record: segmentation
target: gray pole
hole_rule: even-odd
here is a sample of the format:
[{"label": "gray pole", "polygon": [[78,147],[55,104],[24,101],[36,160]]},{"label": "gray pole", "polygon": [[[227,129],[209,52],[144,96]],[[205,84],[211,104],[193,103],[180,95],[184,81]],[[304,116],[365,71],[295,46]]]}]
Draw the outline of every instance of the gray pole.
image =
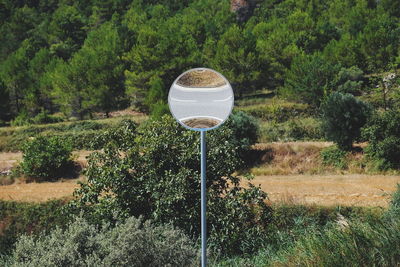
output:
[{"label": "gray pole", "polygon": [[206,246],[206,195],[206,145],[205,132],[203,129],[201,132],[201,241],[202,245],[201,258],[202,262],[201,266],[206,267],[207,263]]}]

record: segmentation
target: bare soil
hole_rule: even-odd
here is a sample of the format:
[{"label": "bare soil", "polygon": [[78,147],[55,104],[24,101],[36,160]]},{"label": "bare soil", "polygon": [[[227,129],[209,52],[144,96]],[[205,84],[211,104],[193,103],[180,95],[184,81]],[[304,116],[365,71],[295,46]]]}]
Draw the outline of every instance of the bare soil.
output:
[{"label": "bare soil", "polygon": [[208,70],[195,70],[185,73],[177,82],[177,84],[186,87],[197,87],[210,88],[222,86],[226,84],[225,80],[219,75],[216,73],[212,71]]}]

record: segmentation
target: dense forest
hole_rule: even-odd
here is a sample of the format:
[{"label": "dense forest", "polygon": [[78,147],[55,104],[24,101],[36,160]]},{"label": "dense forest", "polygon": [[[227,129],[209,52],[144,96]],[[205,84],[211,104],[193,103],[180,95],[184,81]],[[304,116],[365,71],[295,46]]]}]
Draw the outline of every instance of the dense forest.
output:
[{"label": "dense forest", "polygon": [[[0,5],[0,121],[16,120],[23,121],[44,112],[52,113],[61,112],[68,117],[88,118],[95,112],[103,112],[108,115],[110,111],[130,106],[142,111],[157,114],[166,112],[166,97],[170,85],[180,73],[190,68],[202,66],[212,68],[224,74],[231,82],[237,97],[259,90],[268,89],[287,98],[306,103],[313,107],[318,107],[323,99],[333,91],[337,91],[361,95],[377,86],[386,73],[394,72],[400,63],[399,50],[400,28],[400,2],[396,0],[267,0],[263,1],[163,0],[106,0],[75,1],[69,0],[1,0]],[[385,109],[396,103],[385,101]],[[244,7],[236,8],[235,3],[245,3]]]}]

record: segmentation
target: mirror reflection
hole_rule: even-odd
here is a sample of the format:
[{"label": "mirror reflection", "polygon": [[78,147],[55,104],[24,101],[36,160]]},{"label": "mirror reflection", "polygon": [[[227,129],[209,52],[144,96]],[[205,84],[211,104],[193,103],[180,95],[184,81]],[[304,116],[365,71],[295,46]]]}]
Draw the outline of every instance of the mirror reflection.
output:
[{"label": "mirror reflection", "polygon": [[213,70],[205,68],[196,68],[188,71],[180,75],[172,85],[169,93],[168,102],[172,113],[177,120],[184,126],[194,130],[206,130],[218,127],[227,119],[231,112],[234,100],[232,88],[227,79],[217,72]]}]

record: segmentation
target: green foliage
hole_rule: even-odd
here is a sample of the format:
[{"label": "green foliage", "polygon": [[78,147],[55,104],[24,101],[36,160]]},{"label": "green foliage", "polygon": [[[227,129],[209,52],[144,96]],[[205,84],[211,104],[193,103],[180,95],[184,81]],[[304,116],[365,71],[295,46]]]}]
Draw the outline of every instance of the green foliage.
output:
[{"label": "green foliage", "polygon": [[337,86],[337,91],[344,93],[358,94],[362,91],[363,81],[362,82],[363,76],[363,72],[362,70],[354,66],[347,69],[346,68],[342,68],[337,75],[335,83]]},{"label": "green foliage", "polygon": [[58,200],[38,204],[36,203],[28,203],[5,201],[0,201],[0,220],[1,224],[0,241],[0,256],[9,254],[13,249],[18,237],[22,234],[36,234],[50,230],[57,225],[62,226],[68,222],[68,218],[61,214],[61,207],[65,202]]},{"label": "green foliage", "polygon": [[15,117],[14,120],[11,121],[11,125],[14,126],[21,126],[28,125],[32,122],[31,121],[29,117],[29,116],[26,111],[23,111],[19,113],[18,116]]},{"label": "green foliage", "polygon": [[[120,218],[131,216],[142,216],[157,223],[171,223],[193,237],[198,237],[200,232],[200,208],[198,204],[200,200],[200,165],[199,136],[197,132],[189,131],[182,127],[171,116],[163,116],[161,120],[149,120],[135,130],[136,126],[126,121],[112,136],[102,151],[91,154],[86,172],[88,183],[83,184],[76,192],[77,200],[71,204],[70,210],[84,210],[91,220],[113,220],[114,213]],[[255,131],[251,129],[252,121],[240,113],[237,119],[229,124],[207,134],[207,173],[208,203],[210,207],[209,217],[211,247],[221,249],[222,253],[236,253],[256,250],[261,241],[252,246],[253,239],[265,230],[270,209],[264,202],[266,195],[257,187],[243,188],[239,186],[239,178],[232,174],[243,165],[238,153],[251,145],[254,139],[243,139],[243,132],[235,127],[245,126],[246,133]],[[225,242],[233,242],[234,247],[220,246]],[[230,225],[231,232],[225,231],[227,221]],[[240,215],[242,220],[237,220],[236,215]]]},{"label": "green foliage", "polygon": [[309,106],[305,104],[295,103],[274,103],[270,104],[264,104],[252,105],[236,108],[247,113],[257,118],[264,120],[271,120],[277,122],[283,122],[296,117],[308,115],[311,113]]},{"label": "green foliage", "polygon": [[400,129],[399,122],[400,116],[397,111],[387,111],[381,114],[378,113],[374,115],[367,125],[363,130],[363,137],[368,140],[369,144],[366,150],[367,155],[377,164],[377,168],[383,170],[391,168],[400,168],[400,164],[399,160],[400,156]]},{"label": "green foliage", "polygon": [[26,236],[19,238],[10,260],[14,265],[25,266],[119,266],[196,266],[197,259],[197,252],[189,238],[180,231],[174,229],[170,226],[152,226],[149,221],[144,222],[140,219],[131,217],[113,227],[107,224],[96,227],[90,224],[81,218],[77,218],[69,224],[65,230],[57,228],[46,235],[42,235],[38,237]]},{"label": "green foliage", "polygon": [[40,136],[32,140],[27,141],[22,147],[23,157],[22,161],[20,164],[21,171],[28,177],[35,179],[53,179],[61,176],[68,172],[68,168],[71,168],[71,158],[72,146],[68,143],[57,137],[51,137],[49,138]]},{"label": "green foliage", "polygon": [[118,55],[121,49],[121,42],[116,27],[111,22],[102,24],[99,28],[94,30],[90,33],[81,49],[76,53],[68,63],[61,61],[57,66],[53,75],[53,80],[55,103],[62,105],[63,111],[68,114],[77,115],[81,120],[85,114],[90,114],[95,111],[104,111],[107,115],[113,108],[117,108],[123,93],[122,84],[123,79],[122,74],[123,65]]},{"label": "green foliage", "polygon": [[392,195],[392,198],[390,202],[389,208],[387,212],[387,215],[392,218],[397,218],[397,220],[400,216],[400,184],[397,184],[397,188]]},{"label": "green foliage", "polygon": [[361,95],[369,84],[362,84],[361,76],[384,72],[396,68],[399,56],[399,28],[398,17],[400,6],[396,0],[362,0],[316,1],[312,2],[287,0],[273,1],[250,1],[248,6],[235,12],[231,9],[229,0],[216,2],[212,0],[168,1],[130,1],[126,0],[90,1],[72,1],[50,0],[46,1],[6,1],[0,6],[0,120],[10,121],[24,110],[30,119],[44,109],[51,114],[61,111],[81,118],[98,111],[108,114],[111,110],[125,107],[129,102],[137,108],[158,117],[165,112],[165,97],[169,86],[179,74],[188,69],[201,66],[214,68],[222,73],[231,81],[236,96],[241,97],[244,93],[265,89],[276,91],[282,88],[290,97],[309,103],[313,109],[318,107],[324,97],[335,91],[351,93]]},{"label": "green foliage", "polygon": [[325,96],[326,97],[331,92],[334,87],[334,79],[336,74],[340,68],[340,66],[331,64],[327,61],[323,59],[321,55],[317,54],[311,56],[303,55],[294,58],[290,69],[286,74],[285,86],[289,94],[301,99],[315,108],[319,106]]},{"label": "green foliage", "polygon": [[348,226],[336,226],[321,232],[305,236],[287,255],[286,260],[282,261],[288,266],[296,266],[303,264],[313,266],[315,265],[322,266],[395,266],[398,264],[400,257],[399,250],[400,252],[400,237],[399,230],[400,224],[398,221],[382,222],[371,223],[350,222]]},{"label": "green foliage", "polygon": [[49,112],[43,109],[42,110],[42,111],[32,118],[32,123],[36,124],[40,124],[55,123],[63,121],[63,119],[62,118],[50,115]]},{"label": "green foliage", "polygon": [[321,157],[324,164],[333,166],[341,169],[345,169],[347,166],[347,162],[346,158],[347,156],[347,152],[342,150],[335,146],[331,146],[331,147],[326,148],[321,151]]},{"label": "green foliage", "polygon": [[115,128],[123,118],[114,118],[112,119],[99,120],[93,121],[87,120],[83,121],[67,122],[42,125],[33,125],[18,127],[12,127],[2,128],[0,131],[0,151],[16,151],[21,150],[21,146],[26,140],[40,136],[53,137],[58,137],[71,144],[74,150],[87,149],[85,150],[101,149],[103,144],[101,143],[92,142],[106,130]]},{"label": "green foliage", "polygon": [[255,49],[255,38],[251,32],[247,31],[242,31],[237,25],[233,25],[223,34],[216,44],[211,42],[206,45],[216,45],[215,55],[207,55],[212,58],[207,59],[212,63],[212,67],[222,72],[227,78],[233,86],[235,95],[240,96],[247,91],[250,91],[260,78],[261,71],[259,66],[260,64]]},{"label": "green foliage", "polygon": [[260,127],[260,142],[288,141],[303,140],[322,140],[324,137],[323,133],[321,129],[321,122],[313,118],[299,118],[297,119],[292,119],[283,123],[271,122],[262,123]]},{"label": "green foliage", "polygon": [[327,139],[336,143],[341,150],[350,150],[354,141],[358,140],[361,134],[361,129],[365,124],[371,112],[370,106],[363,102],[357,99],[352,94],[345,94],[333,92],[321,106],[322,118],[322,128]]},{"label": "green foliage", "polygon": [[234,140],[235,141],[234,145],[238,146],[241,150],[247,150],[249,147],[257,142],[259,135],[259,127],[258,122],[253,116],[249,115],[242,111],[233,112],[226,123],[226,127],[230,128],[233,132]]},{"label": "green foliage", "polygon": [[361,50],[364,54],[368,65],[367,66],[368,70],[375,72],[389,70],[394,62],[395,56],[398,52],[400,27],[391,17],[386,14],[380,14],[373,19],[369,20],[361,37]]}]

